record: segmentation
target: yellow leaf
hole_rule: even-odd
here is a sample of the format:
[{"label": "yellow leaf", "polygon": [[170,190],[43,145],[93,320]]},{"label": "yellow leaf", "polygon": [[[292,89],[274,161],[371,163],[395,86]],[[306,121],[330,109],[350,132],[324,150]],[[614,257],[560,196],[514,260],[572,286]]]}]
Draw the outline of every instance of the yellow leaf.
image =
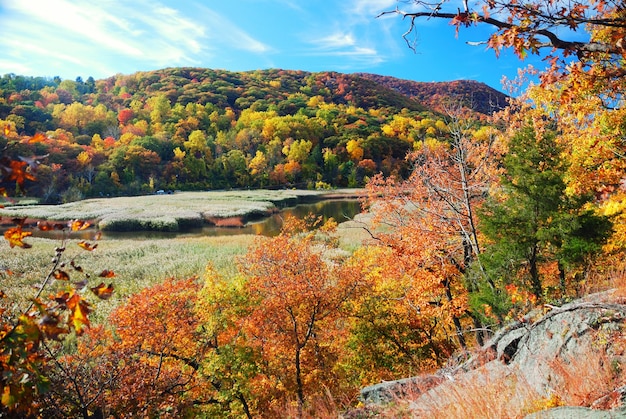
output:
[{"label": "yellow leaf", "polygon": [[88,315],[91,311],[87,302],[78,294],[74,294],[67,302],[67,306],[70,311],[70,314],[68,320],[68,326],[74,329],[79,336],[84,332],[84,327],[88,327],[90,326],[88,318]]}]

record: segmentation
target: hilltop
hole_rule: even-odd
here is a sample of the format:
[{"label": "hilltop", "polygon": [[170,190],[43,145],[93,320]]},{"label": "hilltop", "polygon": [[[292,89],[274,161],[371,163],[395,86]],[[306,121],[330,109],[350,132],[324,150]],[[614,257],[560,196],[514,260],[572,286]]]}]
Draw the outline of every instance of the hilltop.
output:
[{"label": "hilltop", "polygon": [[358,73],[359,76],[375,82],[383,86],[390,88],[427,106],[432,109],[440,111],[443,104],[460,103],[477,112],[488,115],[505,108],[508,103],[508,96],[501,92],[483,83],[471,80],[458,80],[450,82],[422,82],[400,79],[392,77],[366,73]]}]

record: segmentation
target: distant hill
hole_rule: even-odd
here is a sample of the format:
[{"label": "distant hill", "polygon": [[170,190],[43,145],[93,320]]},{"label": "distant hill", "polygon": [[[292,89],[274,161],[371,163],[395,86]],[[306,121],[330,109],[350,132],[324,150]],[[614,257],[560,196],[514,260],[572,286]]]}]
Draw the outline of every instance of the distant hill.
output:
[{"label": "distant hill", "polygon": [[380,85],[389,88],[409,97],[434,110],[441,111],[442,104],[449,103],[460,103],[477,112],[488,115],[507,106],[508,102],[508,96],[483,83],[470,80],[460,80],[449,82],[421,82],[399,79],[394,77],[365,73],[356,73],[357,76],[374,81]]},{"label": "distant hill", "polygon": [[46,133],[46,140],[39,143],[21,144],[20,155],[47,156],[39,171],[40,181],[31,186],[28,192],[49,202],[67,201],[83,197],[142,194],[163,190],[198,190],[257,187],[361,187],[376,172],[405,178],[411,171],[406,156],[416,142],[431,138],[446,139],[444,103],[462,104],[472,110],[462,116],[487,121],[483,116],[503,107],[507,96],[481,83],[466,81],[446,83],[423,83],[376,75],[272,69],[240,72],[202,68],[182,67],[115,75],[104,79],[67,80],[20,76],[9,74],[0,77],[0,124],[13,136]]},{"label": "distant hill", "polygon": [[[126,85],[128,93],[149,96],[164,92],[172,103],[212,103],[220,108],[230,107],[236,110],[244,110],[259,101],[269,104],[275,104],[287,100],[293,101],[293,94],[302,94],[304,98],[320,94],[327,103],[348,104],[366,109],[385,107],[415,111],[442,110],[441,103],[459,103],[477,112],[488,115],[507,106],[507,96],[483,83],[467,80],[448,82],[419,82],[366,73],[310,72],[294,70],[273,69],[238,72],[200,68],[168,68],[160,70],[135,73],[127,76],[117,75],[107,79],[112,85]],[[263,103],[257,103],[256,107],[262,107]]]}]

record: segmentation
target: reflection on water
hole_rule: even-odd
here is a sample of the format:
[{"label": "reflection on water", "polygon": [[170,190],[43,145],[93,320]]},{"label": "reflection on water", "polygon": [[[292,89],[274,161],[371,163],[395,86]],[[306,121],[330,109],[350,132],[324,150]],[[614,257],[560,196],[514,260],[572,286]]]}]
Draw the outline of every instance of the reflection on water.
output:
[{"label": "reflection on water", "polygon": [[[279,234],[285,216],[290,215],[301,218],[311,214],[322,216],[325,221],[332,217],[339,223],[347,221],[360,212],[360,205],[358,200],[352,199],[344,200],[327,200],[309,204],[302,204],[281,210],[280,212],[259,220],[248,222],[244,227],[236,228],[207,226],[182,232],[159,232],[149,231],[127,232],[102,232],[102,239],[159,239],[204,236],[222,236],[246,234],[272,236]],[[79,231],[71,234],[72,238],[84,240],[93,240],[94,230]],[[33,232],[37,237],[61,238],[60,232]]]}]

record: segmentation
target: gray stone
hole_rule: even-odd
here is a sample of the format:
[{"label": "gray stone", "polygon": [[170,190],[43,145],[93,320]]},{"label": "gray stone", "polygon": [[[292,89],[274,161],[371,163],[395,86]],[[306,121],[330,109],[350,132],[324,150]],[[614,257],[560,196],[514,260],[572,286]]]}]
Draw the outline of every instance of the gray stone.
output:
[{"label": "gray stone", "polygon": [[[443,369],[432,375],[411,378],[383,383],[365,388],[361,391],[361,399],[367,403],[384,404],[407,395],[411,395],[411,406],[415,412],[420,412],[420,403],[427,405],[448,405],[444,397],[464,382],[482,383],[494,383],[500,380],[518,380],[538,399],[548,399],[561,388],[564,378],[554,367],[566,365],[598,350],[597,332],[606,332],[607,337],[612,332],[622,330],[626,321],[626,305],[622,304],[623,299],[611,297],[611,293],[601,293],[559,307],[545,306],[550,311],[531,313],[520,321],[512,323],[498,331],[487,344],[470,359],[455,366]],[[622,410],[607,411],[570,407],[560,407],[529,415],[527,419],[592,418],[626,418]],[[508,402],[512,406],[523,406],[525,396],[514,394]],[[610,351],[612,342],[603,342],[601,346]],[[623,396],[626,392],[623,387],[614,391]],[[619,364],[626,365],[626,359],[616,359]],[[600,399],[594,407],[603,405]]]},{"label": "gray stone", "polygon": [[606,411],[598,410],[582,407],[562,407],[554,408],[530,414],[524,417],[524,419],[621,419],[626,418],[626,413],[622,410]]}]

